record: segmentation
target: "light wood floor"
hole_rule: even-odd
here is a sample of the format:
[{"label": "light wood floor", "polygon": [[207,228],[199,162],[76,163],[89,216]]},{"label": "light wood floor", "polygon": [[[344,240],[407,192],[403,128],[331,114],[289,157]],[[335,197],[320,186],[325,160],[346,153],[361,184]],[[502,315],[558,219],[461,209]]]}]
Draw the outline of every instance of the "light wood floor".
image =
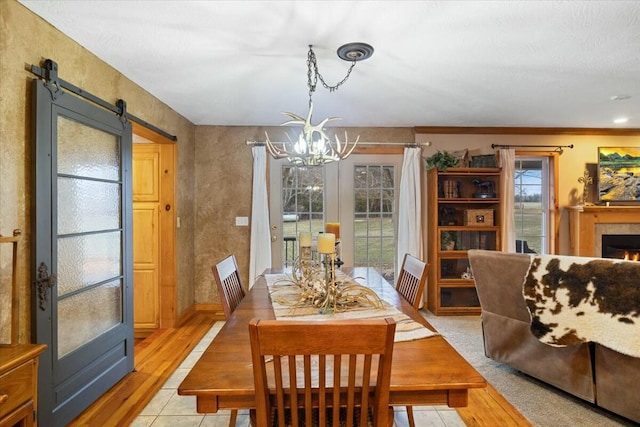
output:
[{"label": "light wood floor", "polygon": [[199,313],[186,320],[184,324],[178,328],[158,330],[142,341],[136,341],[134,352],[134,372],[130,373],[74,420],[69,426],[128,426],[145,407],[175,370],[211,328],[216,320],[224,320],[224,315],[204,314]]},{"label": "light wood floor", "polygon": [[[159,330],[144,340],[135,343],[135,371],[128,375],[72,422],[70,426],[124,426],[129,425],[153,397],[180,364],[217,320],[223,319],[221,315],[196,313],[179,328]],[[468,427],[492,427],[497,426],[512,427],[533,426],[523,416],[490,385],[485,389],[472,389],[469,393],[469,406],[456,410]]]}]

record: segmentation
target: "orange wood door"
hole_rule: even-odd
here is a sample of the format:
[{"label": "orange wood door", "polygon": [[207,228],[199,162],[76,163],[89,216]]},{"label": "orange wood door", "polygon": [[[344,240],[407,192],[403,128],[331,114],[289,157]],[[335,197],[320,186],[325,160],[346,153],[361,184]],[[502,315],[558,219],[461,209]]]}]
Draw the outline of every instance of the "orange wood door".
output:
[{"label": "orange wood door", "polygon": [[161,192],[159,175],[160,171],[160,159],[161,153],[159,144],[133,144],[133,259],[134,283],[133,288],[134,316],[134,332],[137,337],[143,336],[160,327],[160,285],[159,281],[160,269],[160,204]]},{"label": "orange wood door", "polygon": [[176,256],[176,231],[179,223],[175,206],[176,173],[177,165],[177,146],[174,142],[133,122],[133,221],[134,271],[134,319],[135,337],[144,338],[158,328],[173,328],[176,324],[177,287],[176,282],[177,269]]}]

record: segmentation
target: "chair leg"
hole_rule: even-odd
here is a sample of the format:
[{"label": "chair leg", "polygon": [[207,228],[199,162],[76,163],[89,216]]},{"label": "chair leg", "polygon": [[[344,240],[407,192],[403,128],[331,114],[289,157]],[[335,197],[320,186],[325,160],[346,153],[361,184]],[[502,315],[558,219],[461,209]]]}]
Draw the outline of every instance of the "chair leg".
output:
[{"label": "chair leg", "polygon": [[388,427],[394,427],[395,425],[395,412],[394,407],[390,406],[389,406],[388,413],[389,411],[388,418]]},{"label": "chair leg", "polygon": [[236,426],[237,414],[237,410],[231,410],[230,413],[230,420],[229,425],[230,427],[234,427]]},{"label": "chair leg", "polygon": [[411,406],[406,406],[407,418],[408,418],[409,426],[411,427],[415,427],[415,424],[413,414],[413,410]]}]

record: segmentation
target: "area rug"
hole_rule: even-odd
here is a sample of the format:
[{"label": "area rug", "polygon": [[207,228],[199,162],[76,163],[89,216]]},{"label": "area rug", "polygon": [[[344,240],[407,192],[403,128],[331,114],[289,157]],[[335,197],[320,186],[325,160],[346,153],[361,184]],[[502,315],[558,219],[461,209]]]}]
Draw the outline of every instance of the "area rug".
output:
[{"label": "area rug", "polygon": [[426,310],[421,310],[422,314],[461,355],[525,417],[536,427],[637,427],[637,424],[555,388],[494,360],[490,359],[484,355],[481,321],[480,316],[436,316]]}]

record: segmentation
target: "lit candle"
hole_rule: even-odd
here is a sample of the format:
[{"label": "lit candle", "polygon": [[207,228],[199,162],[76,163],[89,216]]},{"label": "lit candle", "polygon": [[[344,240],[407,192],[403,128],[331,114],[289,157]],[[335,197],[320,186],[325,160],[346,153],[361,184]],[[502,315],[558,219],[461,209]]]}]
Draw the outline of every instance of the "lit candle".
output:
[{"label": "lit candle", "polygon": [[331,233],[323,233],[318,236],[318,242],[317,244],[318,252],[324,254],[333,254],[335,251],[335,234]]},{"label": "lit candle", "polygon": [[300,247],[311,247],[312,245],[312,233],[310,232],[300,232],[299,235],[299,243]]},{"label": "lit candle", "polygon": [[326,223],[325,228],[325,232],[328,233],[332,233],[336,236],[335,237],[336,240],[340,240],[340,223]]}]

